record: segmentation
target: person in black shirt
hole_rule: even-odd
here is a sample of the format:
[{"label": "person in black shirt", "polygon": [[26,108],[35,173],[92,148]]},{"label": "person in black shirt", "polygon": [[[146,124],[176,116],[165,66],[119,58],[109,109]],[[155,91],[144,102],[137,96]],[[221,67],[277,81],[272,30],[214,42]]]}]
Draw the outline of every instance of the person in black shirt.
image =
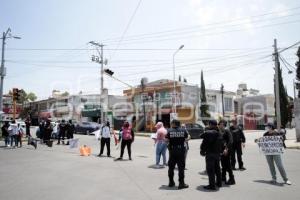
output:
[{"label": "person in black shirt", "polygon": [[182,189],[190,187],[184,182],[185,157],[185,150],[186,152],[185,145],[184,146],[185,141],[189,139],[188,136],[186,129],[184,129],[180,128],[180,121],[176,120],[171,121],[172,128],[168,129],[167,135],[166,136],[166,140],[168,143],[169,154],[169,158],[168,167],[169,187],[173,187],[175,186],[174,177],[174,170],[177,163],[178,169],[179,182],[178,189]]},{"label": "person in black shirt", "polygon": [[[230,159],[230,152],[232,145],[233,141],[232,136],[230,132],[226,127],[227,122],[225,120],[221,120],[218,124],[220,134],[222,135],[222,139],[223,139],[222,144],[221,167],[222,165],[222,181],[229,185],[234,185],[235,183],[235,181],[233,173],[231,166]],[[229,176],[229,180],[227,182],[226,179],[226,172],[228,172]]]},{"label": "person in black shirt", "polygon": [[65,135],[67,130],[67,125],[64,119],[63,119],[59,125],[59,133],[57,146],[58,145],[60,144],[60,140],[62,139],[62,144],[64,144]]},{"label": "person in black shirt", "polygon": [[69,145],[69,140],[74,138],[73,133],[74,135],[75,129],[75,127],[73,123],[72,124],[72,120],[69,120],[67,126],[67,138],[68,140],[66,145]]},{"label": "person in black shirt", "polygon": [[51,141],[51,137],[53,130],[51,123],[52,122],[48,119],[46,122],[46,123],[44,127],[44,137],[43,142],[49,146],[49,147],[52,146],[52,142],[54,141]]},{"label": "person in black shirt", "polygon": [[235,166],[236,162],[235,154],[237,154],[237,157],[240,171],[241,170],[246,170],[246,169],[242,160],[242,147],[246,147],[245,146],[246,139],[242,129],[238,126],[237,127],[237,122],[236,120],[232,120],[232,124],[230,127],[230,131],[232,135],[233,139],[233,142],[231,154],[231,161],[232,169],[235,170],[236,170]]},{"label": "person in black shirt", "polygon": [[[209,122],[209,126],[201,136],[203,139],[202,143],[200,147],[200,155],[205,156],[206,164],[206,169],[209,179],[209,185],[205,186],[204,185],[204,189],[211,190],[216,190],[216,184],[218,187],[222,187],[222,182],[220,166],[220,156],[222,152],[222,135],[219,133],[216,120],[212,120]],[[217,180],[217,185],[216,182],[216,178]]]},{"label": "person in black shirt", "polygon": [[30,128],[31,124],[30,116],[28,116],[25,121],[26,129],[26,137],[27,137],[31,136],[30,132]]}]

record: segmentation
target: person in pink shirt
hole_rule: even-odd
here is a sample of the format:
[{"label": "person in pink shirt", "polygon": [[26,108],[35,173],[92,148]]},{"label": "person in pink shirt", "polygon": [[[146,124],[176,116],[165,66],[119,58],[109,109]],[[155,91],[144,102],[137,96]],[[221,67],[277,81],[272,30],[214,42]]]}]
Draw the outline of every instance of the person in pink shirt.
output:
[{"label": "person in pink shirt", "polygon": [[162,122],[158,122],[155,127],[156,127],[157,132],[156,133],[156,141],[155,139],[156,145],[156,167],[158,168],[162,167],[159,165],[160,161],[160,158],[162,155],[163,159],[163,166],[167,166],[166,157],[167,143],[165,141],[165,137],[167,133],[167,131],[164,127]]}]

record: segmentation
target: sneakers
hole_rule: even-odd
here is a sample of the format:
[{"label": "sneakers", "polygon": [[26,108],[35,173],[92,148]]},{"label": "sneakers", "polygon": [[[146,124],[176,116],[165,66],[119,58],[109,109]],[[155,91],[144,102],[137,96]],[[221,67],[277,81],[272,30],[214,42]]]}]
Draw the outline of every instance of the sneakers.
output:
[{"label": "sneakers", "polygon": [[277,184],[277,181],[274,179],[273,179],[269,182],[272,184]]},{"label": "sneakers", "polygon": [[184,183],[183,184],[179,184],[178,189],[180,190],[181,189],[185,189],[189,187],[190,186]]},{"label": "sneakers", "polygon": [[286,179],[285,184],[290,185],[292,185],[291,181],[287,180]]}]

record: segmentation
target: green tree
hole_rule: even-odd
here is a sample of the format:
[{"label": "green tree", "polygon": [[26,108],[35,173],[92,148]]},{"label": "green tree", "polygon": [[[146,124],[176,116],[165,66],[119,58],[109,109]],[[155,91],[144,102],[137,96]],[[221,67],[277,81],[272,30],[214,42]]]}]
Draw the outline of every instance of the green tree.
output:
[{"label": "green tree", "polygon": [[[201,69],[201,79],[200,96],[200,104],[201,102],[200,109],[200,114],[201,118],[208,118],[210,117],[209,110],[209,106],[207,105],[206,94],[205,84],[203,76],[203,72]],[[206,123],[206,120],[201,120],[205,123]]]},{"label": "green tree", "polygon": [[298,56],[298,60],[295,65],[296,65],[297,69],[296,70],[296,81],[297,79],[296,85],[298,92],[298,98],[300,98],[300,47],[299,47],[296,55]]},{"label": "green tree", "polygon": [[66,90],[65,92],[60,95],[64,97],[69,96],[69,94]]},{"label": "green tree", "polygon": [[31,100],[29,101],[34,101],[38,98],[37,97],[33,92],[29,92],[27,95],[26,99],[28,100],[26,101]]},{"label": "green tree", "polygon": [[[284,87],[282,75],[282,70],[279,66],[278,77],[279,75],[279,89],[280,105],[281,121],[281,125],[286,126],[289,120],[289,104],[287,92],[285,87]],[[275,100],[275,107],[276,109],[276,104],[277,102]],[[276,90],[275,91],[276,93]],[[277,113],[276,114],[277,116]]]}]

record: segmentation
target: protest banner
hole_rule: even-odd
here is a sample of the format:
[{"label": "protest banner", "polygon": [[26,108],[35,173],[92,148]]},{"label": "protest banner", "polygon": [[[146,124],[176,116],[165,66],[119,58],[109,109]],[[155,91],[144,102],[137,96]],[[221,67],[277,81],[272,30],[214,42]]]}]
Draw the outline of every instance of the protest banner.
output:
[{"label": "protest banner", "polygon": [[282,138],[281,136],[266,136],[259,138],[257,141],[257,143],[261,152],[262,152],[266,155],[279,155],[284,153],[284,150]]}]

